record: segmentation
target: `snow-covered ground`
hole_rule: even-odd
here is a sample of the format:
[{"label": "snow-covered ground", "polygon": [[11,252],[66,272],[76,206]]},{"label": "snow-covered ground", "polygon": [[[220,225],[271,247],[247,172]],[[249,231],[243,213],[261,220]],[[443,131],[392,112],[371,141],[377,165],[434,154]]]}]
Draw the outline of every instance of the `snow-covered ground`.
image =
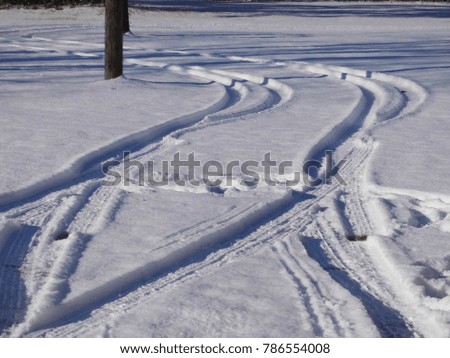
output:
[{"label": "snow-covered ground", "polygon": [[[100,336],[105,337],[295,337],[450,337],[450,147],[447,135],[450,131],[450,7],[431,4],[289,3],[215,4],[196,1],[139,1],[131,11],[132,33],[125,36],[125,75],[117,80],[103,81],[103,11],[100,7],[57,10],[0,10],[0,139],[0,331],[5,336],[60,337]],[[215,176],[221,184],[204,183],[205,173],[197,168],[193,176],[183,171],[180,179],[200,182],[181,186],[173,172],[164,168],[164,161],[186,160],[191,153],[202,165],[211,160],[222,165],[247,162],[250,173],[233,168]],[[334,164],[344,161],[329,184],[313,186],[303,179],[290,186],[295,171],[305,178],[302,166],[308,159],[323,162],[319,177],[327,175],[325,150],[333,151]],[[274,162],[291,161],[283,174],[274,166],[269,174],[261,164],[268,155]],[[149,182],[139,163],[153,163],[154,182],[168,177],[167,186]],[[128,178],[115,185],[105,185],[132,164]],[[111,172],[102,173],[107,162]]]}]

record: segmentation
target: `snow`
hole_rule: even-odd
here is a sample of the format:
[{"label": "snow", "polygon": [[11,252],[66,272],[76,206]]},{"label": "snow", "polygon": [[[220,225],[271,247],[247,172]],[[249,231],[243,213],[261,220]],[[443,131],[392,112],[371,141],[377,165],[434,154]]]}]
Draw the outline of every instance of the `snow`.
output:
[{"label": "snow", "polygon": [[[0,331],[4,336],[51,337],[204,337],[376,337],[450,337],[450,184],[447,172],[449,92],[448,53],[450,7],[436,4],[284,3],[250,3],[228,4],[170,1],[135,1],[131,13],[132,34],[125,35],[125,76],[111,81],[103,81],[103,11],[99,8],[68,8],[58,11],[13,9],[0,11],[1,154],[0,199]],[[164,161],[185,160],[192,152],[201,164],[211,160],[226,166],[234,161],[252,161],[258,185],[244,184],[248,177],[236,167],[216,176],[222,183],[217,188],[204,184],[205,173],[197,168],[193,176],[200,184],[177,185],[175,173],[169,172],[167,186],[152,185],[135,164],[152,162],[156,181],[164,177]],[[334,162],[344,161],[338,172],[345,184],[333,177],[330,185],[309,186],[305,180],[287,186],[308,159],[325,163],[325,150],[332,150]],[[125,170],[127,159],[134,163],[127,182],[108,187],[104,181]],[[283,174],[274,167],[265,173],[261,163],[270,152],[270,160],[291,162]],[[358,242],[347,240],[355,234],[368,239]],[[108,174],[102,172],[105,163],[113,164]],[[277,184],[264,183],[270,176]],[[123,151],[132,152],[125,160]],[[180,178],[188,179],[185,169]]]},{"label": "snow", "polygon": [[[43,79],[44,83],[33,83],[25,86],[20,83],[2,96],[5,119],[2,154],[6,168],[3,172],[1,184],[0,202],[4,204],[22,197],[20,193],[28,189],[25,195],[30,195],[30,190],[35,187],[37,191],[54,185],[49,179],[49,173],[56,177],[67,177],[72,180],[76,172],[83,172],[83,168],[109,154],[116,152],[128,142],[137,142],[150,135],[145,129],[152,128],[154,133],[156,126],[177,117],[179,121],[188,119],[185,113],[203,117],[203,111],[216,110],[226,94],[221,87],[211,86],[206,96],[200,95],[203,82],[180,83],[178,87],[180,92],[197,97],[197,101],[175,102],[168,84],[160,83],[148,83],[138,80],[118,80],[110,82],[99,81],[101,66],[96,65],[98,78],[70,83],[53,76],[50,68],[49,78]],[[28,70],[21,66],[20,77],[25,76]],[[25,158],[30,165],[16,165],[24,161],[24,153],[28,153]],[[128,98],[127,103],[120,102],[125,91]],[[6,79],[7,83],[16,81],[14,76]],[[67,66],[67,62],[59,63],[56,57],[57,66]],[[48,143],[48,137],[52,137],[54,146]],[[95,129],[89,131],[90,125],[96,123]],[[30,126],[31,121],[37,121],[36,126]],[[21,136],[27,140],[16,140]],[[54,108],[62,108],[56,113]],[[64,180],[59,178],[54,183]],[[164,108],[172,108],[168,112]],[[31,73],[36,69],[32,66]],[[138,133],[137,137],[131,134]]]}]

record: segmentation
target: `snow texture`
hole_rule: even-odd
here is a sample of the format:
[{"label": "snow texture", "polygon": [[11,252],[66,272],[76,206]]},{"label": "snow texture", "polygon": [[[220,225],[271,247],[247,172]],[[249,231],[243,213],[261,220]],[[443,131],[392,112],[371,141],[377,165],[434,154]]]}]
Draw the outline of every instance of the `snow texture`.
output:
[{"label": "snow texture", "polygon": [[[0,177],[0,331],[3,336],[28,337],[450,337],[450,247],[449,106],[450,6],[398,3],[383,4],[318,2],[296,3],[216,3],[197,1],[135,1],[130,2],[132,33],[125,35],[125,76],[114,80],[103,81],[103,10],[99,8],[67,8],[58,11],[14,9],[0,10],[0,112],[2,169]],[[130,171],[129,182],[113,186],[104,185],[108,175],[101,171],[105,163],[114,163],[110,170],[125,170],[124,152],[131,152],[127,160],[153,162],[157,178],[164,177],[163,163],[178,153],[183,160],[192,152],[200,162],[262,161],[268,152],[274,161],[292,161],[292,166],[285,173],[270,172],[277,185],[263,184],[269,174],[258,167],[259,184],[249,185],[244,175],[235,169],[218,177],[223,183],[216,187],[203,182],[203,172],[194,173],[201,184],[156,186],[141,180],[137,166]],[[317,186],[286,184],[308,159],[323,163],[318,177],[326,175],[326,150],[332,150],[334,162],[344,161],[338,172],[346,183],[336,180]]]}]

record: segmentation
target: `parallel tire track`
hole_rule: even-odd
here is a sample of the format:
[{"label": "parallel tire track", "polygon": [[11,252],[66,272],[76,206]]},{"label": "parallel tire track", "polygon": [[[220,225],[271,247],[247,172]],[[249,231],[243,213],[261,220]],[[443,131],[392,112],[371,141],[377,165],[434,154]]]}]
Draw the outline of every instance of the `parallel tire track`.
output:
[{"label": "parallel tire track", "polygon": [[[337,185],[323,186],[311,191],[316,198],[302,201],[295,205],[292,209],[273,220],[260,226],[253,232],[234,243],[231,247],[214,251],[203,261],[199,263],[195,263],[174,272],[169,276],[143,286],[121,298],[104,306],[100,310],[92,312],[92,319],[83,322],[84,327],[73,323],[52,330],[46,333],[56,336],[75,335],[82,335],[87,330],[97,327],[108,315],[113,313],[117,304],[126,312],[144,301],[154,293],[164,288],[183,283],[193,278],[204,274],[240,257],[249,255],[263,247],[279,241],[284,237],[291,234],[300,234],[306,232],[306,227],[314,222],[311,218],[321,200],[326,199],[335,191],[340,189]],[[414,334],[400,314],[380,302],[377,312],[385,311],[384,321],[374,321],[382,336],[409,336]],[[362,170],[372,150],[370,145],[364,145],[350,151],[347,156],[348,162],[343,170],[343,174],[354,174]],[[355,202],[355,209],[349,210],[348,214],[352,217],[351,221],[364,223],[363,230],[370,230],[370,225],[361,202],[350,201],[348,205],[352,207]],[[370,283],[366,282],[359,289],[360,298],[364,297],[365,302],[376,302],[376,295],[371,293]],[[330,239],[322,235],[323,229],[318,228],[312,232],[321,235],[322,242],[326,242]],[[336,265],[341,270],[348,270],[343,261],[336,260]],[[371,264],[367,257],[359,257],[360,263]],[[390,316],[395,318],[391,325],[395,326],[392,330],[388,321]],[[338,253],[335,247],[330,247],[330,251]],[[336,279],[338,283],[344,284],[342,280]],[[371,143],[367,139],[363,138],[365,143]],[[356,219],[352,213],[358,213]],[[359,188],[352,188],[353,192]],[[360,198],[357,194],[354,198]]]},{"label": "parallel tire track", "polygon": [[[357,290],[362,301],[376,302],[382,280],[377,280],[374,288],[370,283],[362,284],[365,276],[358,276],[354,268],[339,258],[349,254],[338,244],[342,237],[338,232],[330,233],[321,222],[315,223],[314,218],[318,205],[332,197],[340,197],[345,203],[345,215],[353,231],[371,233],[370,219],[364,209],[358,180],[353,180],[349,187],[343,189],[335,183],[312,189],[307,193],[313,197],[298,197],[292,203],[292,207],[276,216],[265,219],[238,235],[238,239],[225,241],[202,255],[198,262],[184,263],[181,268],[174,270],[178,265],[167,267],[166,273],[140,286],[124,288],[121,298],[113,294],[108,303],[101,302],[93,306],[80,306],[65,317],[56,312],[51,320],[28,322],[14,332],[19,335],[38,329],[49,328],[53,325],[64,325],[43,331],[43,335],[60,336],[80,335],[104,323],[120,307],[122,312],[126,312],[140,304],[157,292],[188,281],[193,278],[205,274],[241,257],[247,256],[268,245],[273,245],[273,251],[279,255],[282,264],[298,286],[305,302],[311,289],[319,295],[324,293],[316,286],[312,285],[315,277],[293,255],[282,239],[288,236],[297,236],[309,232],[324,244],[328,251],[311,251],[311,241],[302,241],[310,258],[327,267],[329,259],[339,270],[329,275],[337,282],[351,291]],[[342,174],[360,175],[373,150],[369,132],[382,122],[403,117],[418,110],[425,97],[422,89],[410,81],[384,75],[357,71],[351,69],[295,63],[276,63],[316,74],[322,74],[351,82],[362,89],[368,108],[360,113],[363,118],[358,118],[358,112],[339,132],[342,137],[339,141],[344,144],[360,141],[359,147],[350,149],[345,156],[347,162]],[[221,71],[212,72],[200,67],[186,67],[131,59],[130,64],[145,66],[156,66],[185,75],[201,77],[221,84],[227,88],[229,100],[220,108],[207,116],[200,116],[183,128],[176,125],[158,137],[152,138],[153,145],[148,149],[143,146],[141,157],[153,153],[164,145],[164,136],[179,136],[188,131],[197,130],[239,117],[275,108],[290,99],[289,89],[277,81],[248,75]],[[86,197],[85,203],[71,219],[70,227],[80,232],[88,232],[93,218],[106,204],[114,191],[98,187]],[[48,197],[10,210],[7,215],[26,222],[48,222],[46,211],[52,208],[56,192],[50,192]],[[388,314],[385,318],[394,317],[394,329],[382,327],[385,322],[379,322],[371,316],[382,335],[400,336],[413,334],[406,321],[399,313],[380,302],[378,311]],[[239,108],[246,85],[264,87],[268,94],[268,100],[252,106]],[[329,312],[325,319],[322,311],[312,306],[310,312],[316,323],[317,335],[322,334],[320,320],[331,319],[334,323],[336,332],[339,332],[338,312]],[[314,156],[326,146],[336,148],[336,136],[328,135],[309,152]],[[370,260],[360,251],[352,256],[361,263],[370,265]],[[414,101],[408,101],[408,95],[401,95],[402,86],[407,86],[415,96]],[[270,64],[272,61],[240,58],[244,62],[256,62]],[[93,192],[96,199],[87,203]],[[359,121],[358,127],[353,126],[352,121]],[[203,228],[207,229],[210,224],[206,221]],[[83,322],[73,322],[83,317]],[[79,56],[84,56],[84,52],[78,52]]]},{"label": "parallel tire track", "polygon": [[[162,147],[166,136],[178,136],[187,131],[199,130],[211,125],[215,125],[240,117],[274,108],[284,101],[289,100],[290,88],[274,80],[253,77],[243,78],[236,74],[229,78],[225,72],[219,74],[210,72],[200,67],[190,68],[184,68],[180,66],[164,65],[168,70],[187,75],[201,77],[223,85],[227,90],[228,100],[222,107],[215,110],[217,114],[209,113],[207,117],[198,116],[198,119],[184,127],[180,125],[169,132],[164,132],[159,138],[160,144],[154,144],[144,153],[147,155]],[[99,183],[90,181],[90,194],[84,196],[84,201],[90,209],[83,206],[77,210],[81,216],[71,214],[72,220],[65,215],[58,220],[56,217],[51,219],[53,228],[50,234],[43,235],[45,239],[40,241],[39,252],[46,251],[51,242],[56,230],[61,230],[65,227],[83,232],[87,232],[93,217],[97,216],[95,211],[102,210],[105,206],[114,190],[101,187]],[[8,211],[7,216],[27,221],[43,221],[40,215],[48,216],[47,212],[54,204],[49,204],[48,198],[55,195],[51,193],[39,201],[38,205],[34,206],[30,203],[25,205],[34,207],[31,211],[21,207]],[[46,266],[53,266],[49,272],[48,282],[61,281],[58,262],[64,259],[63,252],[67,251],[64,244],[56,253],[52,248],[53,261],[51,265],[51,259],[47,259]],[[241,103],[248,94],[247,86],[254,86],[264,88],[269,96],[264,96],[262,103],[255,102],[250,106],[239,108]],[[36,300],[38,303],[44,301],[52,301],[57,304],[63,297],[47,297],[46,291],[58,292],[57,286],[50,289],[44,283],[42,293],[38,292]],[[101,202],[89,203],[92,193],[101,198]],[[80,256],[81,253],[70,252],[70,258]],[[153,66],[151,64],[141,61],[135,65]],[[38,269],[40,278],[44,276],[42,269]],[[262,95],[257,92],[259,102]],[[79,56],[83,56],[83,52],[79,52]],[[28,51],[35,48],[27,47]],[[77,246],[82,249],[85,245]],[[34,50],[40,51],[40,47]],[[203,121],[201,125],[195,126]],[[42,204],[45,208],[41,210]],[[34,307],[33,312],[38,308]],[[209,120],[204,121],[205,117]]]}]

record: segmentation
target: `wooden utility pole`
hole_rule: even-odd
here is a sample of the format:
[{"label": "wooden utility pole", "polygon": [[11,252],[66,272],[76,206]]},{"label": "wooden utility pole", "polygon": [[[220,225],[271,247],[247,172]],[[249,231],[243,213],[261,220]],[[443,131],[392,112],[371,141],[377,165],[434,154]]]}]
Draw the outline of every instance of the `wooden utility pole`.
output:
[{"label": "wooden utility pole", "polygon": [[123,74],[123,29],[124,23],[123,18],[124,6],[123,2],[127,0],[105,0],[105,80],[116,78]]}]

